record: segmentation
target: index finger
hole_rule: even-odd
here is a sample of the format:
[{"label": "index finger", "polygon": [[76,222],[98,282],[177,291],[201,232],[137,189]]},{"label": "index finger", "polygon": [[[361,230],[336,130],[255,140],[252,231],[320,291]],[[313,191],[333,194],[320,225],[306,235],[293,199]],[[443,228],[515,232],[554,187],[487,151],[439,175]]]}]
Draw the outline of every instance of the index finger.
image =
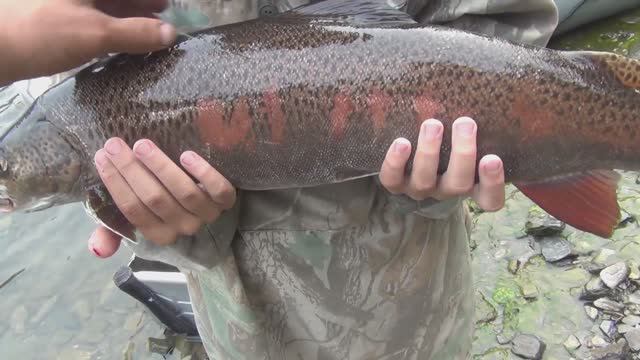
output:
[{"label": "index finger", "polygon": [[158,13],[164,11],[169,5],[169,0],[93,0],[92,3],[94,4],[95,8],[111,16],[122,18],[125,17],[137,17],[141,16],[148,17],[152,17],[154,13]]}]

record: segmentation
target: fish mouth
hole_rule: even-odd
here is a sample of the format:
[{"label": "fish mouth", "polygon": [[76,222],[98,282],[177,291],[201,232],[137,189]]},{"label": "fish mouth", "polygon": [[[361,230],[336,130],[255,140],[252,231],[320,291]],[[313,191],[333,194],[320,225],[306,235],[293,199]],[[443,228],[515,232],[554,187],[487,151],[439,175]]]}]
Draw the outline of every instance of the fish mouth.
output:
[{"label": "fish mouth", "polygon": [[15,206],[13,201],[9,198],[0,198],[0,212],[10,212],[14,210]]}]

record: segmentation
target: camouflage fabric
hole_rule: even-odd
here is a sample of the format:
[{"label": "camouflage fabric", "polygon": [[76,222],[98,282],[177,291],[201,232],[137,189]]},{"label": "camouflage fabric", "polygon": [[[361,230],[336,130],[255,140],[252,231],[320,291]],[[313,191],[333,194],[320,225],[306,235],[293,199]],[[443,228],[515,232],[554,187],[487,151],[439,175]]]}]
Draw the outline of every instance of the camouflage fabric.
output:
[{"label": "camouflage fabric", "polygon": [[[211,359],[303,359],[308,360],[359,359],[463,359],[468,357],[473,331],[473,291],[468,244],[469,220],[459,197],[442,202],[427,201],[417,202],[388,194],[373,177],[340,184],[313,188],[240,193],[235,208],[193,238],[179,240],[174,246],[160,248],[144,242],[133,246],[139,256],[159,259],[178,265],[189,278],[189,288],[201,337]],[[557,24],[557,10],[552,0],[418,0],[394,2],[420,22],[445,24],[532,44],[545,45]],[[223,11],[236,21],[256,15],[258,6],[252,1]],[[208,8],[202,1],[196,3],[216,26],[227,22],[219,14],[219,2]],[[273,2],[280,11],[303,3]]]}]

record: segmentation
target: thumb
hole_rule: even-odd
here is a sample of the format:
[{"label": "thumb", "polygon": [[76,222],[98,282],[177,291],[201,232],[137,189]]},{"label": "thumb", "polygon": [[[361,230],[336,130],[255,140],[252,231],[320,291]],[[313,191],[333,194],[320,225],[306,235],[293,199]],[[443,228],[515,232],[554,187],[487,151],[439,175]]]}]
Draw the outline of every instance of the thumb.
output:
[{"label": "thumb", "polygon": [[89,239],[88,244],[89,249],[92,253],[98,257],[103,258],[107,258],[111,256],[116,253],[120,245],[121,241],[121,237],[102,226],[99,226],[94,232]]},{"label": "thumb", "polygon": [[158,19],[153,19],[140,17],[130,18],[123,18],[107,17],[104,39],[104,44],[105,52],[114,52],[141,53],[159,50],[171,45],[175,41],[176,35],[176,31],[173,26]]}]

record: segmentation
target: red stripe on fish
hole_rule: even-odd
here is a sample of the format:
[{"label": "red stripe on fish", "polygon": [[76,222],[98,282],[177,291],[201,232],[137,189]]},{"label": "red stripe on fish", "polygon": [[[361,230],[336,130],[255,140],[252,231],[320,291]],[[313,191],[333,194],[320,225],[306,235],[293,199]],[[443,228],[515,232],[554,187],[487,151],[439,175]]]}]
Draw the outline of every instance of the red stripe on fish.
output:
[{"label": "red stripe on fish", "polygon": [[429,96],[425,94],[417,96],[413,99],[414,112],[416,112],[416,120],[419,126],[426,120],[432,118],[438,118],[438,114],[443,112],[444,108],[440,102],[434,100]]},{"label": "red stripe on fish", "polygon": [[197,106],[198,112],[195,120],[196,124],[200,131],[203,142],[208,143],[214,147],[223,150],[229,150],[234,147],[240,145],[245,146],[254,144],[251,125],[252,121],[249,111],[249,106],[245,97],[237,99],[232,105],[230,120],[226,119],[225,105],[217,99],[201,100],[197,102]]},{"label": "red stripe on fish", "polygon": [[373,122],[374,129],[376,134],[380,133],[383,128],[384,130],[386,117],[389,109],[393,103],[393,100],[391,96],[377,88],[374,88],[369,94],[367,98],[367,102],[369,113],[369,115]]},{"label": "red stripe on fish", "polygon": [[272,142],[278,144],[284,140],[285,122],[285,117],[282,108],[282,101],[278,95],[276,90],[270,90],[265,93],[263,97],[264,98],[265,108],[264,108],[270,129]]},{"label": "red stripe on fish", "polygon": [[547,108],[537,106],[525,96],[517,96],[508,114],[512,117],[519,119],[520,123],[520,129],[522,133],[522,138],[531,140],[548,137],[554,135],[555,131],[554,126],[555,120],[554,122],[555,114]]},{"label": "red stripe on fish", "polygon": [[346,90],[342,90],[333,97],[333,106],[331,112],[330,111],[331,128],[332,135],[336,138],[341,138],[344,134],[348,120],[355,108],[352,99]]}]

